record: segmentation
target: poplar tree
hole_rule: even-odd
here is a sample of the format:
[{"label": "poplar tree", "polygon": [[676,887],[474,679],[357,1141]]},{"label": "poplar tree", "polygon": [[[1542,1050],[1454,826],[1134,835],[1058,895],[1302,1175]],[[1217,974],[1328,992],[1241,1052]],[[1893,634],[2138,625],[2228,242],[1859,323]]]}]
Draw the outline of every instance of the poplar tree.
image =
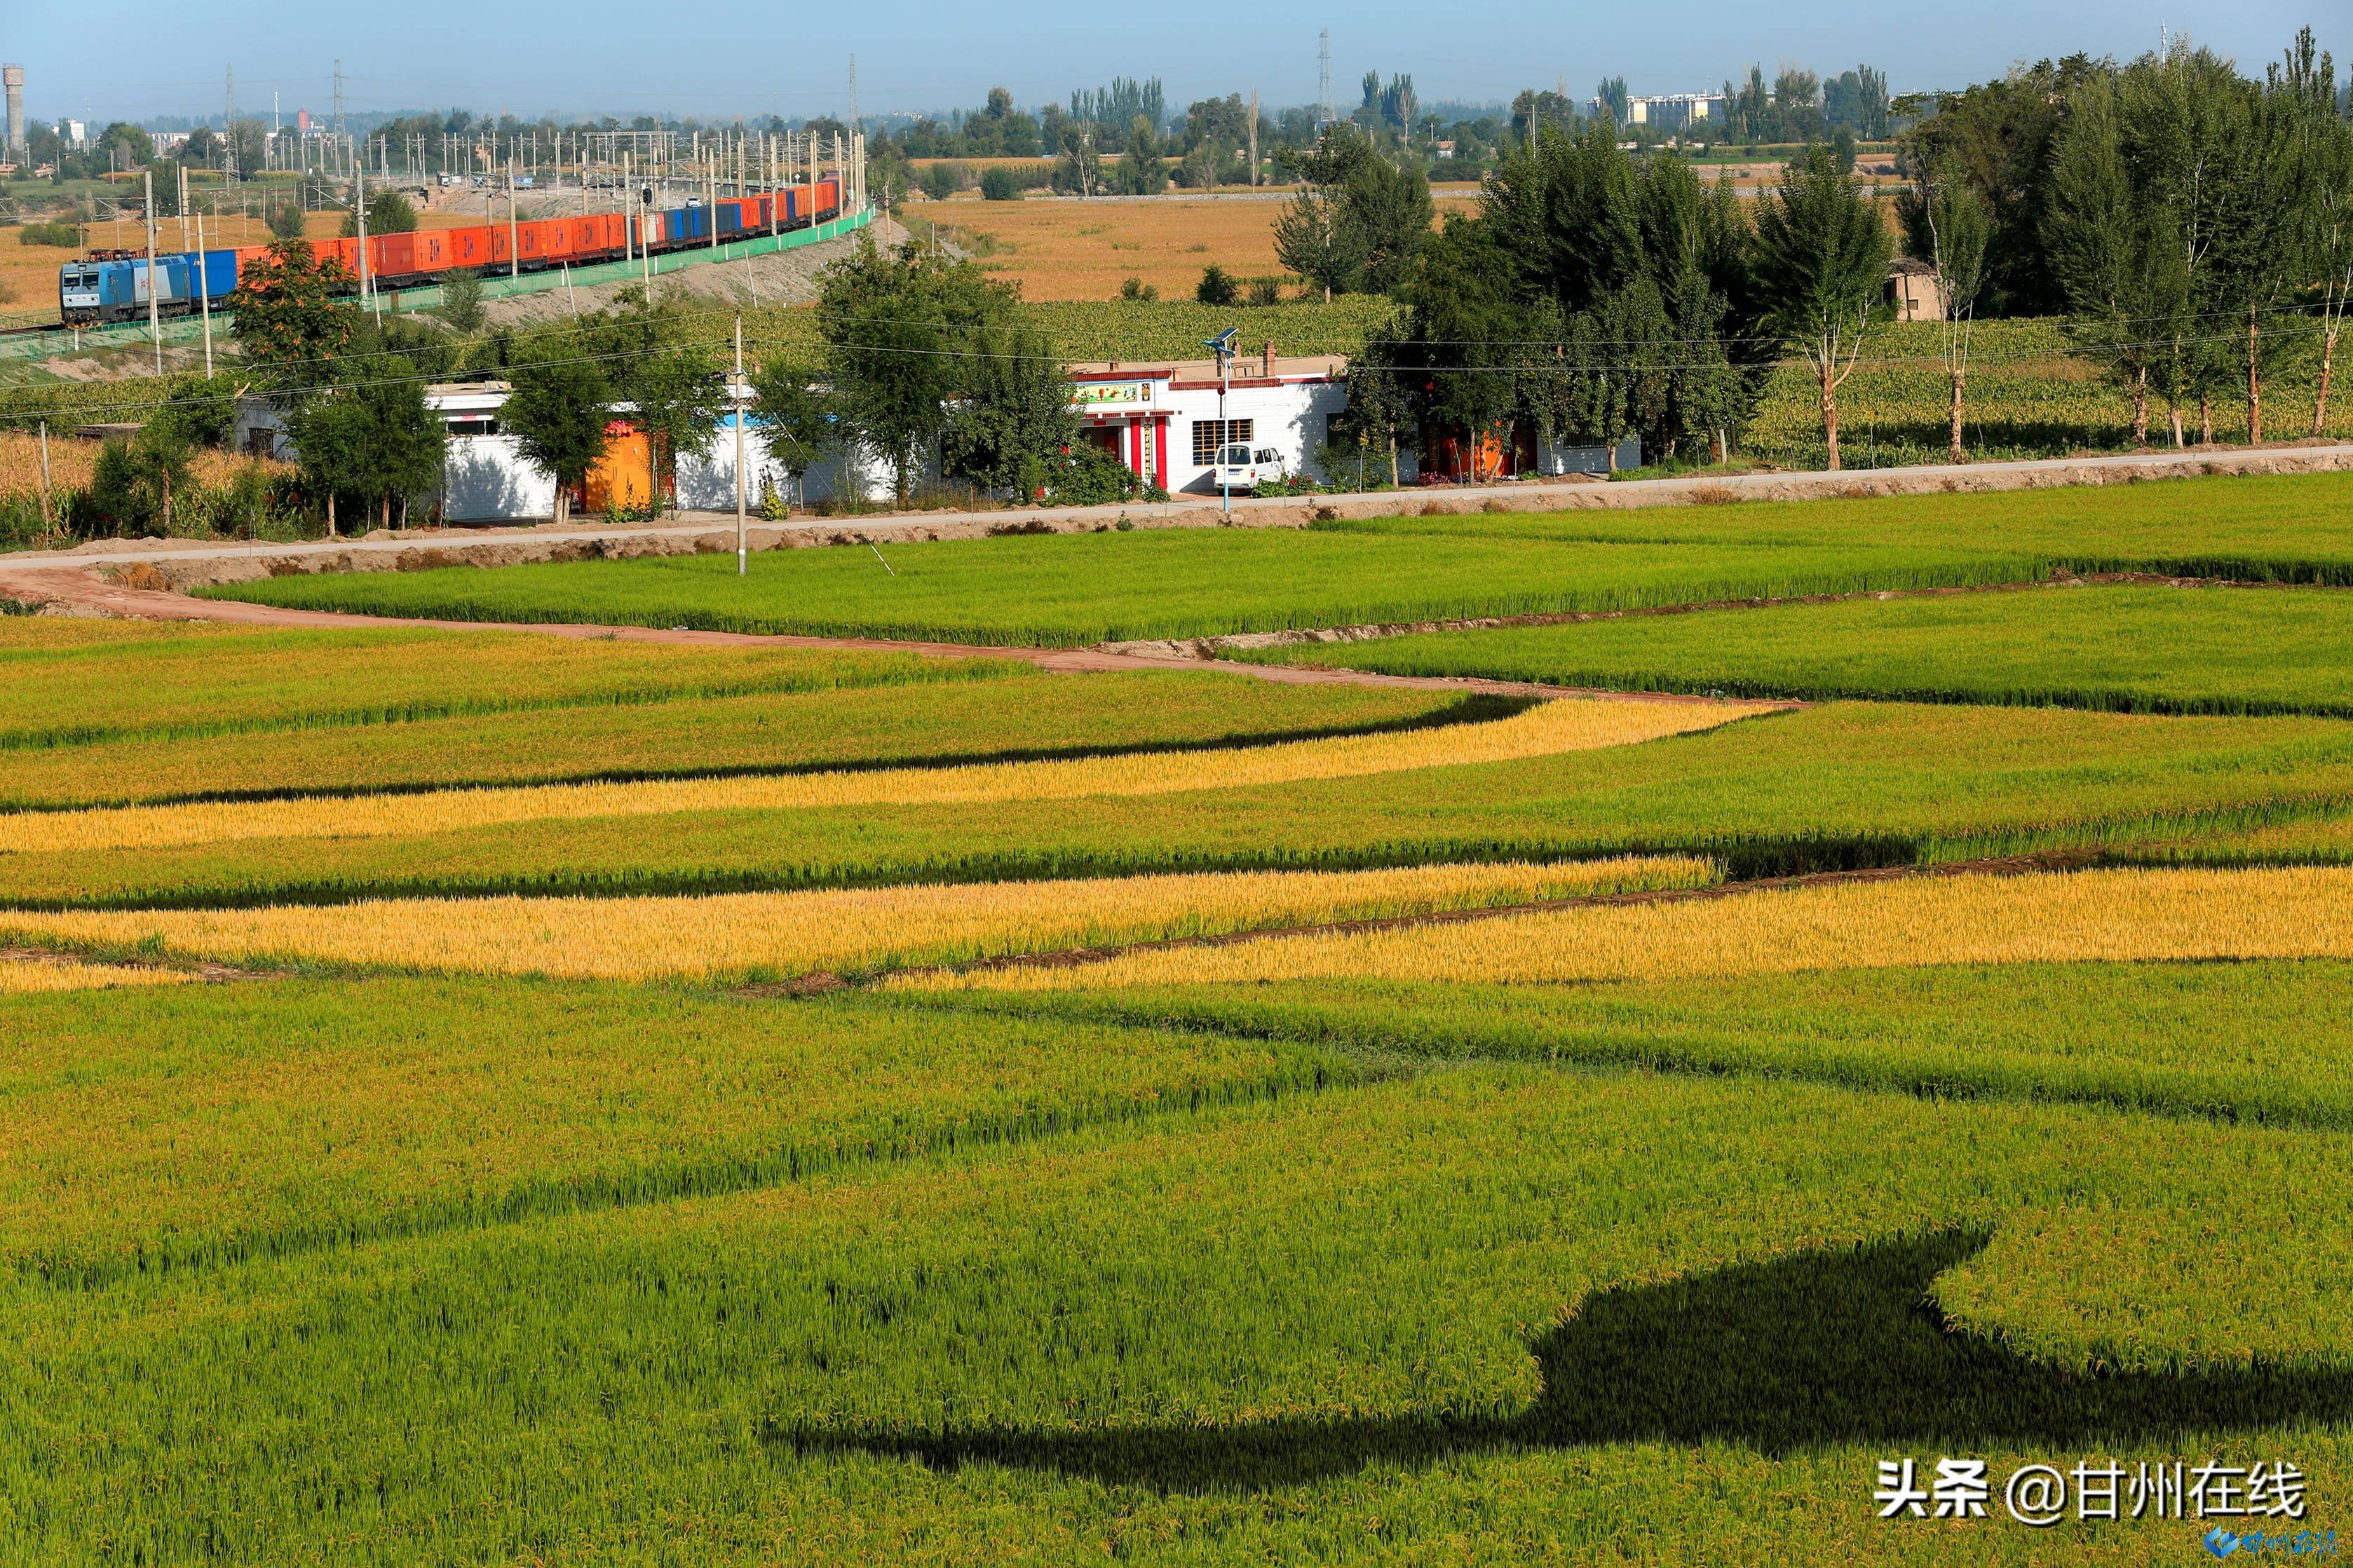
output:
[{"label": "poplar tree", "polygon": [[1842,169],[1827,145],[1816,144],[1785,166],[1780,185],[1764,193],[1757,205],[1754,278],[1767,328],[1774,337],[1803,357],[1816,378],[1829,468],[1841,468],[1837,393],[1857,365],[1871,325],[1877,319],[1892,247],[1876,202],[1860,178]]}]

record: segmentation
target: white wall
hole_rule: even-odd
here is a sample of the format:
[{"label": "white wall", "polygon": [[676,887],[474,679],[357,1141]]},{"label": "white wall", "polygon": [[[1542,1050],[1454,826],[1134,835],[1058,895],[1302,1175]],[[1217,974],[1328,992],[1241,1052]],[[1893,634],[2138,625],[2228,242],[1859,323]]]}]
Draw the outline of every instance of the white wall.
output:
[{"label": "white wall", "polygon": [[[1327,438],[1328,420],[1346,408],[1345,388],[1335,382],[1310,382],[1231,389],[1223,401],[1227,420],[1252,419],[1251,445],[1280,449],[1293,473],[1307,472],[1322,478],[1313,456]],[[1219,418],[1219,400],[1217,389],[1172,388],[1166,395],[1176,410],[1169,423],[1169,489],[1202,493],[1211,490],[1210,468],[1193,462],[1193,423]]]},{"label": "white wall", "polygon": [[553,478],[521,457],[516,437],[508,435],[452,437],[445,444],[443,515],[450,522],[470,522],[550,518],[554,515],[556,488]]},{"label": "white wall", "polygon": [[[745,429],[744,449],[747,471],[745,495],[747,507],[756,512],[764,483],[772,485],[796,505],[814,504],[840,493],[846,483],[839,457],[828,457],[794,482],[771,458],[761,427],[755,419]],[[676,467],[678,504],[682,508],[732,512],[735,505],[735,440],[732,423],[724,421],[703,453],[681,454]],[[889,466],[861,453],[857,476],[869,501],[888,501],[895,495]]]}]

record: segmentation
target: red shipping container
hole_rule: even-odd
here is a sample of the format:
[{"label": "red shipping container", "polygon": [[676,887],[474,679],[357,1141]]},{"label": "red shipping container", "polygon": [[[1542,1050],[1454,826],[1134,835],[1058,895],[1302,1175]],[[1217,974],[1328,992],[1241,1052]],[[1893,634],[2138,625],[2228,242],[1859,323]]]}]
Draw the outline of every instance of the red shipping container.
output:
[{"label": "red shipping container", "polygon": [[448,230],[448,262],[454,268],[480,268],[490,261],[489,230],[481,226]]},{"label": "red shipping container", "polygon": [[416,275],[420,270],[417,261],[415,234],[396,233],[370,237],[372,270],[376,277],[388,280],[403,279]]}]

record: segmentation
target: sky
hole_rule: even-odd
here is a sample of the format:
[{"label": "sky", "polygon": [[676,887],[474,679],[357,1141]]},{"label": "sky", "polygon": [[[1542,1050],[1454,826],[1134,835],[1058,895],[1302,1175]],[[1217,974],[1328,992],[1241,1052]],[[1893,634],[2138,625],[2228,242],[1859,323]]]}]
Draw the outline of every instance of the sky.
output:
[{"label": "sky", "polygon": [[326,108],[338,57],[350,109],[385,111],[436,107],[567,118],[662,110],[707,118],[844,112],[851,55],[857,56],[859,108],[867,114],[973,106],[1000,84],[1029,108],[1120,75],[1163,78],[1172,109],[1201,97],[1256,89],[1270,107],[1315,100],[1318,28],[1331,28],[1334,91],[1345,113],[1366,70],[1410,73],[1422,100],[1495,100],[1563,79],[1579,100],[1604,76],[1623,75],[1634,93],[1709,90],[1758,61],[1769,77],[1785,62],[1831,75],[1862,62],[1885,69],[1896,92],[1961,86],[1998,75],[2012,62],[2078,51],[2127,57],[2155,47],[2167,26],[2259,69],[2307,22],[2353,67],[2353,10],[2339,0],[2159,0],[2156,7],[2093,0],[1979,0],[1966,8],[1828,0],[1766,6],[1750,0],[1684,0],[1668,19],[1651,6],[1567,7],[1554,0],[1486,0],[1474,10],[1374,0],[1347,8],[1194,0],[1176,21],[1166,7],[974,5],[967,0],[881,0],[867,5],[805,6],[730,0],[647,6],[600,0],[499,5],[411,0],[388,26],[383,8],[311,5],[252,7],[127,0],[95,9],[21,2],[0,23],[0,58],[26,67],[27,113],[37,120],[218,113],[232,65],[240,114]]}]

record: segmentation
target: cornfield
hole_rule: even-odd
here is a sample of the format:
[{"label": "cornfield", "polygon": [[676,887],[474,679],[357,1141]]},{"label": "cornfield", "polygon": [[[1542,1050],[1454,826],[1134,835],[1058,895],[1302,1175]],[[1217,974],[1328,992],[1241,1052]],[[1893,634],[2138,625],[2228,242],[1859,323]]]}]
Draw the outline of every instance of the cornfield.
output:
[{"label": "cornfield", "polygon": [[419,971],[635,980],[672,977],[786,976],[822,970],[867,971],[912,963],[947,963],[1327,921],[1391,918],[1630,890],[1704,886],[1715,879],[1711,863],[1689,858],[1625,858],[1583,864],[1436,866],[1365,871],[1240,873],[670,898],[418,900],[210,911],[115,911],[0,916],[0,934],[106,950],[136,946],[215,960],[311,963]]},{"label": "cornfield", "polygon": [[[37,435],[0,429],[0,498],[37,495],[42,487],[41,445]],[[48,485],[53,493],[86,489],[93,481],[101,442],[60,434],[53,427],[48,437]],[[200,448],[192,455],[190,475],[201,489],[222,489],[233,484],[245,475],[257,472],[269,478],[293,473],[293,466],[247,454],[214,448]]]},{"label": "cornfield", "polygon": [[899,984],[1036,990],[1364,977],[1397,982],[1476,978],[1506,985],[1659,979],[1868,967],[2073,962],[2353,957],[2353,869],[2302,868],[2267,870],[2105,870],[2060,875],[1927,878],[1756,892],[1719,900],[1529,913],[1429,930],[1304,934],[1226,947],[1144,952],[1071,968],[1018,968],[955,976],[908,977]]},{"label": "cornfield", "polygon": [[1569,699],[1544,703],[1512,717],[1484,723],[1237,748],[1035,762],[758,777],[459,790],[396,797],[327,798],[102,809],[0,816],[0,852],[161,848],[262,838],[355,838],[490,827],[506,824],[679,813],[1052,800],[1236,788],[1523,759],[1620,745],[1708,729],[1771,710],[1771,705]]}]

